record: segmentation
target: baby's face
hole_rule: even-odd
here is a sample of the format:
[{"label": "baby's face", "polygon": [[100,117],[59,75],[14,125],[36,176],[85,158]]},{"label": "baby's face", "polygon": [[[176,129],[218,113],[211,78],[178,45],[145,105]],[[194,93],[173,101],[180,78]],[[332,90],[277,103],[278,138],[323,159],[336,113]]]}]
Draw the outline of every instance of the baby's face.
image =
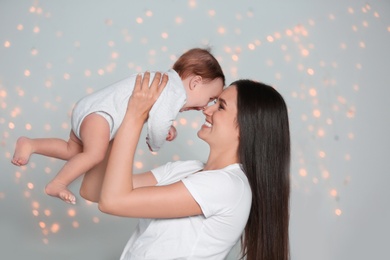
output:
[{"label": "baby's face", "polygon": [[192,110],[201,110],[205,107],[212,101],[218,97],[222,93],[223,87],[223,83],[222,79],[218,78],[206,83],[202,83],[196,86],[194,89],[187,91],[187,101],[183,108],[179,112],[185,111]]}]

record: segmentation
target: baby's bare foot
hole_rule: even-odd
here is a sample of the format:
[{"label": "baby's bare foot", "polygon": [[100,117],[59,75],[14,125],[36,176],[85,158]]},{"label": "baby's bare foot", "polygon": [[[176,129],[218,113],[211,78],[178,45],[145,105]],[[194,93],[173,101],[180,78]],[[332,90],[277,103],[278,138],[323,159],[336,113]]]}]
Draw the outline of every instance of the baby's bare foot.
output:
[{"label": "baby's bare foot", "polygon": [[57,181],[52,181],[46,186],[45,190],[46,194],[51,195],[49,196],[57,197],[68,203],[73,204],[77,203],[76,202],[76,199],[72,192],[67,188],[67,186]]},{"label": "baby's bare foot", "polygon": [[28,162],[30,157],[33,152],[33,148],[31,143],[31,139],[30,139],[26,137],[20,137],[17,141],[13,158],[11,162],[15,165],[20,166],[26,165]]}]

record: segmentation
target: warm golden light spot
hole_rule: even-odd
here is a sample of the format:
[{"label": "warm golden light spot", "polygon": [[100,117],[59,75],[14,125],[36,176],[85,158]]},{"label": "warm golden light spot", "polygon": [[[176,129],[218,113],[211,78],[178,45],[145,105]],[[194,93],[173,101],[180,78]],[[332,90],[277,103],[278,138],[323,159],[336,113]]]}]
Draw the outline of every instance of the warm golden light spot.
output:
[{"label": "warm golden light spot", "polygon": [[41,221],[40,223],[39,221],[39,225],[42,229],[46,227],[46,224],[45,223]]},{"label": "warm golden light spot", "polygon": [[320,158],[325,158],[326,157],[326,153],[323,151],[319,151],[319,153],[318,154]]},{"label": "warm golden light spot", "polygon": [[115,52],[112,52],[111,55],[112,60],[113,59],[117,59],[119,57],[119,53]]},{"label": "warm golden light spot", "polygon": [[5,98],[7,96],[7,92],[4,90],[0,90],[0,97]]},{"label": "warm golden light spot", "polygon": [[208,12],[209,16],[215,16],[216,12],[215,10],[209,10]]},{"label": "warm golden light spot", "polygon": [[292,36],[293,35],[293,31],[289,29],[288,28],[285,32],[287,36]]},{"label": "warm golden light spot", "polygon": [[68,129],[68,123],[64,122],[61,124],[62,129],[63,128],[64,129]]},{"label": "warm golden light spot", "polygon": [[238,61],[238,59],[239,59],[237,55],[235,55],[235,54],[231,56],[231,57],[233,61]]},{"label": "warm golden light spot", "polygon": [[49,233],[48,228],[47,230],[46,228],[42,230],[42,232],[46,237]]},{"label": "warm golden light spot", "polygon": [[9,122],[8,126],[10,129],[14,129],[15,128],[15,124],[11,122]]},{"label": "warm golden light spot", "polygon": [[35,217],[39,216],[39,211],[34,209],[33,211],[32,209],[32,213]]},{"label": "warm golden light spot", "polygon": [[92,221],[95,223],[99,223],[100,221],[101,220],[97,217],[93,217]]},{"label": "warm golden light spot", "polygon": [[87,77],[90,77],[91,75],[91,71],[87,69],[87,70],[84,71],[84,75]]},{"label": "warm golden light spot", "polygon": [[314,75],[314,70],[310,68],[308,70],[307,68],[307,73],[310,75]]},{"label": "warm golden light spot", "polygon": [[135,167],[138,169],[142,169],[143,167],[143,163],[139,161],[135,162]]},{"label": "warm golden light spot", "polygon": [[275,40],[276,39],[280,39],[281,38],[281,34],[279,32],[275,32],[274,35]]},{"label": "warm golden light spot", "polygon": [[272,43],[273,41],[274,43],[274,38],[273,37],[269,35],[269,36],[266,37],[267,41]]},{"label": "warm golden light spot", "polygon": [[307,176],[307,172],[306,169],[302,168],[300,169],[299,170],[299,175],[303,177],[306,177]]},{"label": "warm golden light spot", "polygon": [[167,39],[168,37],[168,33],[164,32],[161,34],[161,36],[163,39]]},{"label": "warm golden light spot", "polygon": [[324,137],[325,135],[325,131],[322,129],[318,129],[317,134],[319,137]]},{"label": "warm golden light spot", "polygon": [[38,209],[40,205],[39,202],[35,201],[33,202],[32,203],[32,207],[36,209]]},{"label": "warm golden light spot", "polygon": [[322,176],[324,179],[328,179],[330,176],[329,172],[325,170],[322,172]]},{"label": "warm golden light spot", "polygon": [[316,109],[314,110],[313,111],[313,116],[317,118],[318,118],[322,115],[321,114],[320,110]]},{"label": "warm golden light spot", "polygon": [[348,11],[351,15],[352,14],[354,13],[354,9],[350,7],[349,6]]},{"label": "warm golden light spot", "polygon": [[274,65],[274,64],[273,60],[267,60],[266,62],[267,66],[271,66],[270,67]]},{"label": "warm golden light spot", "polygon": [[374,16],[377,18],[381,17],[380,16],[377,12],[374,12]]},{"label": "warm golden light spot", "polygon": [[53,233],[57,233],[59,231],[60,227],[61,226],[57,223],[53,223],[51,227],[50,228],[51,232]]},{"label": "warm golden light spot", "polygon": [[336,189],[332,189],[330,192],[330,194],[332,197],[336,197],[338,193]]},{"label": "warm golden light spot", "polygon": [[309,51],[306,49],[302,49],[301,51],[301,55],[305,57],[309,55]]},{"label": "warm golden light spot", "polygon": [[74,221],[73,220],[72,225],[74,228],[78,228],[79,226],[79,222],[78,221]]},{"label": "warm golden light spot", "polygon": [[30,182],[27,184],[27,186],[29,189],[33,189],[34,188],[34,184]]},{"label": "warm golden light spot", "polygon": [[104,69],[99,69],[98,72],[99,75],[101,76],[105,74]]},{"label": "warm golden light spot", "polygon": [[25,70],[24,73],[25,76],[28,77],[32,74],[31,73],[29,70]]},{"label": "warm golden light spot", "polygon": [[69,80],[70,78],[70,74],[66,73],[63,75],[63,77],[65,80]]},{"label": "warm golden light spot", "polygon": [[145,14],[146,14],[147,17],[152,17],[153,16],[153,12],[149,10],[147,10]]},{"label": "warm golden light spot", "polygon": [[176,161],[180,160],[180,156],[178,155],[173,155],[172,159],[174,160],[172,161]]},{"label": "warm golden light spot", "polygon": [[24,29],[24,26],[22,24],[19,24],[19,26],[18,24],[16,28],[18,28],[16,29],[20,31]]},{"label": "warm golden light spot", "polygon": [[26,198],[30,198],[31,194],[29,191],[25,191],[24,194],[24,195]]},{"label": "warm golden light spot", "polygon": [[367,21],[363,21],[362,24],[363,26],[367,28],[368,26],[368,22]]},{"label": "warm golden light spot", "polygon": [[311,88],[310,90],[309,88],[309,92],[310,96],[314,96],[313,97],[317,95],[317,90],[315,88]]},{"label": "warm golden light spot", "polygon": [[76,211],[73,209],[69,209],[68,212],[68,216],[73,217],[76,215]]},{"label": "warm golden light spot", "polygon": [[344,43],[341,43],[340,46],[341,49],[346,49],[347,47],[348,46]]},{"label": "warm golden light spot", "polygon": [[35,33],[39,33],[40,32],[40,28],[37,26],[36,25],[33,29],[34,34]]},{"label": "warm golden light spot", "polygon": [[36,11],[36,7],[32,6],[29,8],[29,12],[32,13],[34,13]]},{"label": "warm golden light spot", "polygon": [[46,238],[44,238],[42,239],[43,243],[47,245],[49,242],[50,241]]},{"label": "warm golden light spot", "polygon": [[11,46],[11,42],[9,41],[5,41],[4,43],[4,47],[7,48],[9,48]]},{"label": "warm golden light spot", "polygon": [[339,216],[343,213],[342,212],[340,209],[336,209],[335,212],[336,215]]},{"label": "warm golden light spot", "polygon": [[225,34],[226,32],[225,28],[223,27],[219,27],[218,29],[218,33],[221,34]]},{"label": "warm golden light spot", "polygon": [[50,216],[51,215],[51,211],[49,209],[45,209],[47,210],[44,210],[44,214],[47,216]]},{"label": "warm golden light spot", "polygon": [[141,17],[137,17],[139,18],[136,18],[136,22],[139,24],[143,23],[143,19]]},{"label": "warm golden light spot", "polygon": [[255,45],[251,43],[249,44],[248,45],[248,49],[253,50],[255,50]]},{"label": "warm golden light spot", "polygon": [[187,120],[185,118],[181,118],[179,121],[181,125],[186,125],[187,124]]},{"label": "warm golden light spot", "polygon": [[181,24],[183,22],[183,18],[181,17],[177,17],[176,16],[175,21],[177,24]]},{"label": "warm golden light spot", "polygon": [[359,45],[360,48],[365,48],[366,46],[364,42],[360,42]]},{"label": "warm golden light spot", "polygon": [[32,128],[31,124],[27,123],[25,126],[26,131],[27,130],[31,130]]},{"label": "warm golden light spot", "polygon": [[197,4],[196,0],[191,0],[189,1],[189,5],[191,8],[195,8],[197,5]]},{"label": "warm golden light spot", "polygon": [[46,80],[45,83],[45,85],[47,88],[51,88],[53,84],[51,80]]}]

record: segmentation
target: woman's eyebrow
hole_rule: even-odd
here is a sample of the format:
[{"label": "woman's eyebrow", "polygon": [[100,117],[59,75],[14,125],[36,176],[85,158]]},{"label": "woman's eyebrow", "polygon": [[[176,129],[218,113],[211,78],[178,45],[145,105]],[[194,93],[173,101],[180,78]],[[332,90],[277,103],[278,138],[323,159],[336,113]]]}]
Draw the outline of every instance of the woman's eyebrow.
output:
[{"label": "woman's eyebrow", "polygon": [[218,100],[219,102],[224,104],[226,107],[227,105],[226,101],[222,98],[218,98]]}]

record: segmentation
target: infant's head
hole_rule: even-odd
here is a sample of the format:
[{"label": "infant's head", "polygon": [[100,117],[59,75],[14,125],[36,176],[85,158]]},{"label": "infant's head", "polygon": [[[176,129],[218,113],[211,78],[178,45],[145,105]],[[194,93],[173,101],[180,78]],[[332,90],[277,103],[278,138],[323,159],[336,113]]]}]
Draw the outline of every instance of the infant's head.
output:
[{"label": "infant's head", "polygon": [[225,77],[221,67],[216,58],[212,55],[208,49],[194,48],[182,54],[172,67],[179,75],[181,78],[187,94],[187,100],[181,111],[192,110],[199,110],[206,106],[211,101],[218,97],[222,91],[225,84]]}]

